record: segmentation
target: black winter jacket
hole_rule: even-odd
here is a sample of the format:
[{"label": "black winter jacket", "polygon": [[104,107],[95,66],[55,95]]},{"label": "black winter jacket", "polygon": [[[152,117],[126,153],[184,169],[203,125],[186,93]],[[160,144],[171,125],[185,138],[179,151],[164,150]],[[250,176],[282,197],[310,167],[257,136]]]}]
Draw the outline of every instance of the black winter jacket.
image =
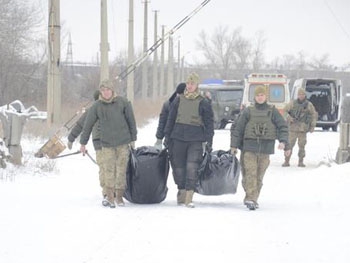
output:
[{"label": "black winter jacket", "polygon": [[165,137],[165,133],[164,133],[170,109],[170,106],[173,101],[176,97],[176,91],[168,100],[164,102],[162,108],[161,112],[159,116],[159,120],[156,134],[156,138],[158,139],[162,139]]},{"label": "black winter jacket", "polygon": [[180,100],[177,96],[171,104],[168,118],[165,129],[165,135],[166,139],[170,139],[169,138],[187,142],[207,142],[212,145],[213,135],[214,135],[213,118],[213,113],[211,105],[207,99],[202,99],[199,104],[199,114],[202,118],[203,126],[197,126],[186,124],[176,123],[177,114]]}]

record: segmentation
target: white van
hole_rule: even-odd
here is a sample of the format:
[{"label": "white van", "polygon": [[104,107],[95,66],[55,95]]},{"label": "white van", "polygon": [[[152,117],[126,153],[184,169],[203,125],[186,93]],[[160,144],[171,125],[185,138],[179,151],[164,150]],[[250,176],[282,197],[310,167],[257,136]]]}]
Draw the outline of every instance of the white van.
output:
[{"label": "white van", "polygon": [[303,78],[295,80],[293,85],[292,92],[292,99],[297,99],[297,92],[299,88],[305,89],[307,98],[314,106],[318,114],[318,119],[315,127],[320,127],[324,130],[328,130],[331,127],[333,131],[337,131],[337,128],[340,121],[340,114],[342,98],[342,87],[341,80],[335,79],[321,78],[317,79],[313,78]]},{"label": "white van", "polygon": [[253,73],[248,75],[245,79],[245,84],[243,98],[241,108],[242,109],[254,103],[254,95],[255,87],[259,85],[264,85],[267,89],[268,94],[267,98],[267,102],[274,105],[279,111],[282,115],[284,114],[283,110],[285,106],[290,100],[289,84],[289,80],[284,74],[272,73]]}]

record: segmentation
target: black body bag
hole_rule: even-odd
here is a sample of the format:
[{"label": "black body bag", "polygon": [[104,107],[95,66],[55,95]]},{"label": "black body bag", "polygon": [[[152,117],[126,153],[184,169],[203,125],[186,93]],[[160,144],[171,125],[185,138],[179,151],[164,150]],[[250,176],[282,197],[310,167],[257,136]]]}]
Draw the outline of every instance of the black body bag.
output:
[{"label": "black body bag", "polygon": [[240,164],[236,156],[231,154],[229,151],[218,150],[210,153],[206,152],[203,160],[199,168],[199,180],[196,188],[196,192],[203,195],[212,195],[235,194],[236,192],[239,179],[240,171]]},{"label": "black body bag", "polygon": [[143,146],[136,149],[131,150],[129,163],[127,169],[126,177],[127,183],[127,187],[124,196],[127,200],[133,203],[144,204],[161,203],[166,197],[168,189],[167,186],[167,181],[169,170],[169,164],[168,155],[166,149],[160,151],[152,146]]}]

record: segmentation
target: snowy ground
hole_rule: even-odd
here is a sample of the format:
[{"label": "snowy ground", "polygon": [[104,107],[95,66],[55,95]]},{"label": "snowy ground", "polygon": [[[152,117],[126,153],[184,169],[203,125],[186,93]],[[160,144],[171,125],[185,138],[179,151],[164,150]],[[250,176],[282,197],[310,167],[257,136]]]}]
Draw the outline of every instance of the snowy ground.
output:
[{"label": "snowy ground", "polygon": [[[144,263],[177,262],[212,262],[267,263],[326,262],[345,263],[350,262],[350,212],[347,208],[347,203],[350,197],[350,164],[337,165],[333,161],[338,145],[339,133],[317,131],[309,136],[307,147],[306,168],[296,167],[297,159],[295,153],[292,158],[292,166],[288,168],[281,168],[283,157],[280,151],[271,157],[271,164],[267,172],[260,200],[260,209],[256,211],[248,211],[242,204],[243,190],[240,184],[236,195],[215,196],[208,197],[195,195],[196,209],[190,209],[176,206],[176,188],[170,173],[168,183],[169,191],[165,202],[153,205],[138,205],[127,202],[126,207],[113,209],[102,207],[97,172],[97,166],[86,157],[76,155],[52,161],[37,159],[31,156],[44,143],[32,138],[24,138],[23,143],[25,166],[20,168],[10,168],[0,173],[0,262],[9,263],[33,262],[40,263],[67,263],[140,262]],[[137,146],[151,145],[155,142],[156,119],[139,131]],[[229,149],[229,129],[216,131],[214,142],[214,149]],[[80,146],[75,144],[76,150]]]}]

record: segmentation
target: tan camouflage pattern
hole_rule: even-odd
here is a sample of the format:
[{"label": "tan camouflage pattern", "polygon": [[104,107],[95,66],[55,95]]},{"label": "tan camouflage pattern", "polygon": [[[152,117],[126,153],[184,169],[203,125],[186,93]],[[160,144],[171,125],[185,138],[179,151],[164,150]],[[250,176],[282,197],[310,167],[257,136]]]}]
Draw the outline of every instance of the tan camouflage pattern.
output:
[{"label": "tan camouflage pattern", "polygon": [[[304,158],[305,156],[305,146],[307,142],[307,133],[303,132],[296,132],[290,131],[289,134],[289,141],[291,150],[293,150],[293,149],[298,139],[298,148],[299,146],[298,157],[300,158]],[[292,154],[293,153],[289,154],[292,155]]]},{"label": "tan camouflage pattern", "polygon": [[262,154],[246,151],[242,152],[240,160],[241,164],[242,180],[242,185],[245,191],[246,195],[243,201],[253,201],[257,203],[263,183],[263,179],[266,171],[270,163],[269,154]]},{"label": "tan camouflage pattern", "polygon": [[100,166],[102,170],[102,180],[103,188],[107,189],[111,188],[121,190],[125,190],[126,186],[126,172],[127,166],[129,159],[129,145],[126,144],[116,147],[109,148],[103,147],[100,154],[99,161],[101,164]]},{"label": "tan camouflage pattern", "polygon": [[102,191],[103,197],[106,193],[105,185],[104,172],[104,167],[102,166],[101,159],[102,158],[101,155],[102,151],[100,150],[96,150],[96,162],[99,168],[99,179],[100,185],[102,189]]}]

